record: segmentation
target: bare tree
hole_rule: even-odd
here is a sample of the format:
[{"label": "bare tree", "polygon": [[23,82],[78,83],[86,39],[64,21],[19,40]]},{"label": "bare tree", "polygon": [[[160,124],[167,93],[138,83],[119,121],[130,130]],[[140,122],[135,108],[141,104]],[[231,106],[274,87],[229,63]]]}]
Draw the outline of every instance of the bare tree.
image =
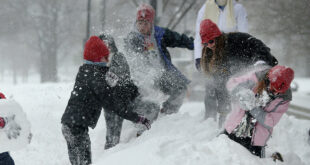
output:
[{"label": "bare tree", "polygon": [[29,10],[35,11],[31,13],[32,21],[35,31],[37,38],[38,49],[40,56],[40,72],[41,82],[55,82],[58,80],[57,73],[58,64],[58,60],[57,60],[60,48],[69,44],[72,44],[68,40],[72,34],[72,29],[75,27],[73,22],[68,21],[69,17],[75,14],[76,16],[79,11],[75,11],[74,1],[67,1],[66,0],[67,4],[60,0],[52,0],[54,1],[46,0],[36,0],[32,5]]},{"label": "bare tree", "polygon": [[0,22],[6,22],[5,24],[1,24],[0,30],[1,36],[2,41],[5,41],[6,45],[1,50],[6,50],[1,52],[1,56],[0,64],[2,69],[0,69],[3,75],[5,71],[10,71],[13,79],[13,83],[16,84],[18,81],[18,76],[21,76],[23,81],[26,82],[28,78],[28,73],[30,69],[34,64],[36,60],[36,55],[32,53],[26,54],[27,50],[35,48],[30,44],[33,40],[31,36],[32,36],[30,30],[31,26],[32,25],[28,24],[29,18],[26,10],[28,6],[25,0],[15,1],[17,0],[4,0],[0,8]]},{"label": "bare tree", "polygon": [[251,0],[253,1],[242,2],[246,5],[255,6],[256,10],[248,10],[249,15],[249,19],[253,25],[253,31],[258,35],[262,37],[269,42],[277,40],[281,41],[282,48],[281,52],[285,54],[275,54],[284,58],[282,62],[286,65],[292,66],[298,71],[297,73],[304,76],[310,76],[310,69],[304,69],[309,68],[310,60],[310,54],[309,50],[310,42],[310,22],[308,21],[310,16],[310,9],[309,11],[310,4],[308,0],[275,0],[271,1],[267,0],[257,1]]}]

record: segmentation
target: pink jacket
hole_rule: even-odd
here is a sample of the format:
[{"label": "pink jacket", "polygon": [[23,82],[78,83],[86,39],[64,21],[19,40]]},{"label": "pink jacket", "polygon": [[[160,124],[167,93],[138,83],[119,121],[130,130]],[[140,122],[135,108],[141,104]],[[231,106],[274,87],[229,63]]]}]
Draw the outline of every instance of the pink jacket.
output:
[{"label": "pink jacket", "polygon": [[[287,110],[292,97],[290,88],[286,93],[271,98],[269,102],[263,107],[257,107],[250,111],[251,115],[257,120],[257,122],[253,131],[252,138],[252,146],[265,146],[268,140],[272,133],[274,127],[279,121],[282,116]],[[239,84],[247,84],[252,91],[259,80],[261,80],[265,74],[269,69],[255,69],[247,73],[237,77],[233,77],[229,79],[226,85],[227,89],[231,92],[235,89],[237,89]],[[228,117],[226,121],[225,126],[226,131],[230,134],[240,123],[246,112],[239,106],[239,102],[235,101],[232,101],[232,110]]]}]

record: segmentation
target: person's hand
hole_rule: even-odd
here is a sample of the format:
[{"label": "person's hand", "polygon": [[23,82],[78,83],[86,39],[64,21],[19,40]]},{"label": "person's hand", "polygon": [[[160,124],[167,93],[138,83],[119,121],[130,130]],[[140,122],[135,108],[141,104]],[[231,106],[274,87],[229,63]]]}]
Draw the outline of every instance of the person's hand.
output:
[{"label": "person's hand", "polygon": [[236,95],[238,97],[239,103],[241,108],[246,111],[251,110],[256,106],[256,102],[255,95],[253,91],[249,89],[243,89],[239,91]]},{"label": "person's hand", "polygon": [[152,128],[151,127],[150,121],[146,118],[142,116],[140,116],[139,119],[138,123],[141,124],[142,124],[148,129]]},{"label": "person's hand", "polygon": [[98,37],[102,40],[107,42],[109,48],[111,53],[117,53],[118,51],[118,50],[115,43],[114,39],[111,35],[105,34],[104,33],[102,34]]},{"label": "person's hand", "polygon": [[13,139],[12,138],[16,139],[20,134],[21,129],[20,125],[16,123],[15,119],[15,115],[13,115],[11,116],[3,118],[5,119],[6,126],[5,124],[4,131],[9,139]]}]

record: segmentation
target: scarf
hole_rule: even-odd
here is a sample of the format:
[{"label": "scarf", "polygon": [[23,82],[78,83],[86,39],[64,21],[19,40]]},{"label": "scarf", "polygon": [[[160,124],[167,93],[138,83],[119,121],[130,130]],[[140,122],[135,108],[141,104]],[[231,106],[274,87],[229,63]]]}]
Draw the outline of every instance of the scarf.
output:
[{"label": "scarf", "polygon": [[[219,6],[216,4],[215,0],[207,0],[205,4],[205,8],[204,17],[202,18],[206,19],[210,19],[211,20],[218,25],[219,18],[221,10]],[[233,28],[236,24],[234,9],[233,2],[232,0],[227,0],[227,2],[226,6],[225,6],[223,11],[225,15],[226,19],[226,27],[231,28]]]}]

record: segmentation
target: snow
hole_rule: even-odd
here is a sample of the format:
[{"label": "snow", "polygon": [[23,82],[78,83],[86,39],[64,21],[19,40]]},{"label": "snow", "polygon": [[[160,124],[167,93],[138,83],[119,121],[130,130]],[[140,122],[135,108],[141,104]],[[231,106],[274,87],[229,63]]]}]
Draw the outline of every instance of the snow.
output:
[{"label": "snow", "polygon": [[[5,152],[12,150],[17,150],[24,147],[28,144],[29,144],[30,128],[30,123],[28,120],[24,120],[27,118],[25,113],[23,111],[21,106],[13,100],[7,99],[0,99],[0,116],[6,117],[7,119],[6,123],[4,128],[0,130],[0,153]],[[11,133],[11,131],[17,129],[19,126],[20,130],[18,138],[14,138],[15,131]],[[8,138],[7,133],[11,134],[12,138]]]},{"label": "snow", "polygon": [[[160,116],[158,120],[153,124],[151,130],[147,131],[138,138],[135,137],[136,131],[132,123],[125,121],[120,144],[115,147],[108,150],[104,150],[105,136],[105,121],[102,115],[97,126],[94,130],[90,130],[90,135],[92,143],[93,160],[94,164],[125,165],[212,165],[245,165],[250,163],[256,165],[275,164],[271,159],[272,158],[260,159],[250,154],[245,148],[230,140],[224,135],[217,136],[221,130],[217,129],[217,123],[212,120],[203,120],[203,103],[199,102],[185,102],[179,113],[166,116]],[[10,152],[17,165],[55,165],[70,164],[68,157],[66,143],[62,135],[60,120],[64,111],[72,89],[73,89],[73,82],[68,83],[44,84],[35,83],[15,85],[8,84],[1,84],[0,90],[6,94],[7,98],[14,98],[23,108],[28,118],[31,123],[33,136],[31,144],[20,150]],[[269,141],[266,150],[268,156],[273,152],[277,151],[283,154],[285,162],[283,163],[277,162],[276,164],[287,164],[302,165],[310,164],[310,145],[307,143],[308,139],[308,130],[310,126],[310,120],[301,120],[285,114],[274,129],[273,136]],[[310,84],[304,80],[299,80],[299,93],[303,95],[303,84]]]},{"label": "snow", "polygon": [[296,82],[298,85],[298,92],[293,92],[293,97],[292,104],[297,105],[310,109],[309,98],[310,100],[310,79],[308,78],[297,78],[292,82]]}]

